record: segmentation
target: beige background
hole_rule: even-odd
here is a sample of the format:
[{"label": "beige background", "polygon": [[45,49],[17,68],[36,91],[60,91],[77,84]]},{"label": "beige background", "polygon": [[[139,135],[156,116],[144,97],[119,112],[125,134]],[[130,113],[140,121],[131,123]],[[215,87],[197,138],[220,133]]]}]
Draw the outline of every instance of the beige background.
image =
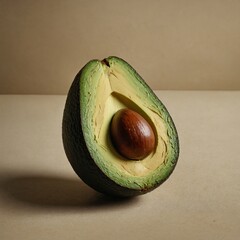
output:
[{"label": "beige background", "polygon": [[157,189],[148,194],[128,200],[110,199],[94,191],[83,183],[74,172],[69,163],[63,149],[61,137],[62,114],[66,95],[52,96],[20,95],[0,96],[0,227],[0,240],[7,240],[181,240],[239,240],[240,232],[240,173],[239,149],[240,129],[240,91],[156,91],[157,96],[165,103],[173,118],[179,134],[180,142],[180,156],[177,166],[170,178]]},{"label": "beige background", "polygon": [[78,70],[87,62],[94,58],[101,59],[110,55],[116,55],[125,59],[136,69],[153,89],[190,89],[233,90],[240,89],[240,1],[209,0],[205,1],[177,1],[149,1],[130,0],[116,1],[92,1],[86,0],[76,1],[54,0],[34,1],[9,1],[0,0],[0,93],[65,94]]}]

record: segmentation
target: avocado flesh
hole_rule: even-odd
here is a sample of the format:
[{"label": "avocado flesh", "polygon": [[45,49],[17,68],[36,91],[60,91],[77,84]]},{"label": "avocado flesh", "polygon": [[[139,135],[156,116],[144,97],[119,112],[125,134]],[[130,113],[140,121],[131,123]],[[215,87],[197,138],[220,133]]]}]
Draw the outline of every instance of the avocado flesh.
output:
[{"label": "avocado flesh", "polygon": [[[77,76],[75,81],[79,81],[79,101],[80,114],[79,119],[80,131],[84,139],[81,139],[79,145],[72,148],[76,153],[78,150],[84,155],[77,159],[73,159],[69,145],[69,140],[64,136],[69,134],[65,129],[68,122],[67,118],[63,121],[63,138],[66,152],[71,163],[74,169],[81,178],[88,184],[99,191],[111,194],[123,196],[137,195],[152,190],[158,186],[169,177],[175,166],[178,158],[179,148],[177,133],[173,122],[169,114],[164,106],[158,98],[131,66],[121,59],[116,57],[108,57],[105,61],[93,60],[86,65]],[[135,161],[126,159],[119,154],[112,145],[110,138],[109,128],[112,117],[120,108],[129,108],[141,114],[149,123],[154,131],[156,140],[156,146],[153,152],[147,157],[140,161]],[[64,115],[69,115],[69,110],[66,104]],[[87,171],[91,172],[88,176]],[[92,171],[96,171],[95,175]]]}]

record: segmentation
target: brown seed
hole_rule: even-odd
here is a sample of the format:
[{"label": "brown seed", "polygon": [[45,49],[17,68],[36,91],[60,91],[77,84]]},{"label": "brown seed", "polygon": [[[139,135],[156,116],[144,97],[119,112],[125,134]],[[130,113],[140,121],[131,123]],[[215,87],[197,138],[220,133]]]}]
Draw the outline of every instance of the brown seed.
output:
[{"label": "brown seed", "polygon": [[111,138],[114,146],[119,153],[127,159],[140,160],[146,157],[154,150],[155,146],[155,136],[153,131],[151,127],[147,121],[138,113],[129,109],[122,109],[115,113],[112,119],[110,129]]}]

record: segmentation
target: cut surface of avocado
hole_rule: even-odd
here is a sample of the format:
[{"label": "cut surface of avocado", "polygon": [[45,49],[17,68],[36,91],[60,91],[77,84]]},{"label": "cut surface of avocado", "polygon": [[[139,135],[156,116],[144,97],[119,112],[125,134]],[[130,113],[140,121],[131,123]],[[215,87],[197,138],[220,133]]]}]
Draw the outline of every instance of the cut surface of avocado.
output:
[{"label": "cut surface of avocado", "polygon": [[[178,140],[177,133],[171,118],[166,109],[156,96],[136,72],[124,61],[115,57],[110,57],[103,61],[93,60],[84,70],[80,78],[80,97],[81,121],[83,132],[85,142],[92,158],[97,165],[105,175],[118,184],[124,187],[132,189],[148,189],[152,188],[164,180],[172,171],[178,156]],[[129,108],[141,114],[149,123],[154,131],[156,140],[156,146],[153,152],[147,157],[140,161],[127,161],[116,151],[111,142],[109,131],[109,127],[113,116],[118,110],[124,108]]]}]

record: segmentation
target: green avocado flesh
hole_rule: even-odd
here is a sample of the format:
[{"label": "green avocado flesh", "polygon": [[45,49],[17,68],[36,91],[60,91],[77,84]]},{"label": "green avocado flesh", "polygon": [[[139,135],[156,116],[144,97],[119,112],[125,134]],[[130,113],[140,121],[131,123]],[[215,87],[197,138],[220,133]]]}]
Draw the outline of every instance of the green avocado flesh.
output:
[{"label": "green avocado flesh", "polygon": [[[109,57],[102,61],[98,60],[93,60],[86,64],[76,76],[69,91],[64,111],[62,133],[65,152],[74,170],[83,181],[96,190],[103,193],[120,196],[134,196],[148,192],[156,188],[168,178],[176,165],[179,153],[179,145],[177,132],[171,117],[165,107],[146,83],[130,65],[120,58],[114,57]],[[155,139],[156,144],[154,150],[145,158],[141,160],[130,160],[125,158],[116,151],[111,141],[110,134],[110,126],[112,118],[117,111],[125,108],[130,109],[140,114],[147,121],[154,131]]]}]

